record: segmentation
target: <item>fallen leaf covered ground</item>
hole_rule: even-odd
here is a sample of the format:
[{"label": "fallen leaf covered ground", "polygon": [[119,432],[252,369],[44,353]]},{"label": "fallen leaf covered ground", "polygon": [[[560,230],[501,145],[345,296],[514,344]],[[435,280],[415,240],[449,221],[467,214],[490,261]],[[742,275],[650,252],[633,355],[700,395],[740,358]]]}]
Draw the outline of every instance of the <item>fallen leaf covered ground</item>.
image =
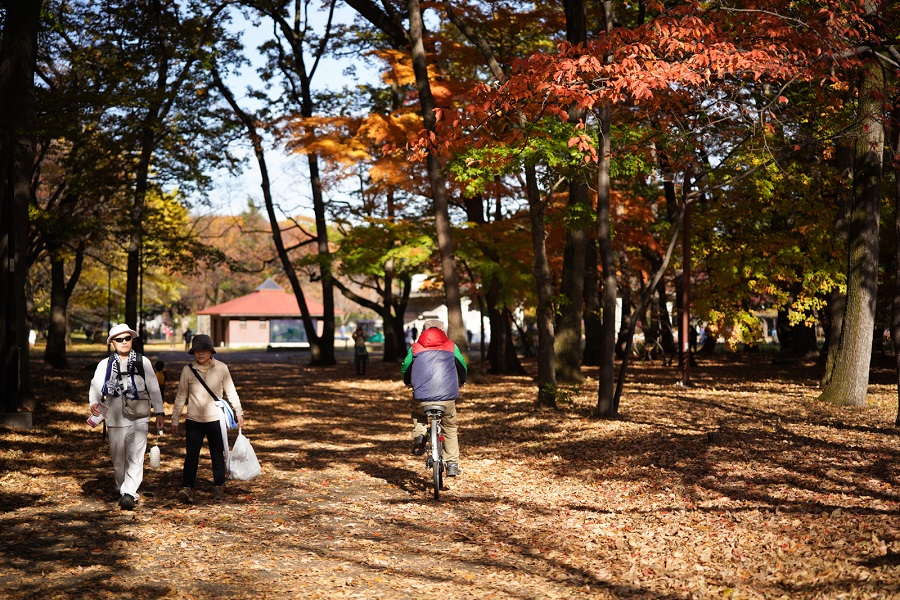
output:
[{"label": "fallen leaf covered ground", "polygon": [[[433,500],[423,459],[410,455],[407,390],[398,379],[398,366],[371,362],[368,377],[357,379],[346,355],[335,368],[306,368],[308,354],[220,353],[229,364],[248,415],[246,429],[264,473],[250,482],[228,482],[226,502],[212,502],[208,453],[203,450],[195,506],[177,503],[184,438],[162,437],[162,467],[146,468],[141,500],[133,513],[119,510],[114,501],[111,465],[99,432],[85,426],[87,384],[99,355],[76,354],[68,371],[53,371],[32,363],[38,403],[33,430],[0,429],[0,591],[11,598],[900,598],[900,507],[896,383],[887,364],[874,372],[867,409],[836,408],[816,402],[816,367],[808,363],[774,364],[771,355],[727,355],[703,360],[693,374],[696,388],[676,387],[677,371],[645,362],[635,365],[616,421],[595,419],[596,371],[588,370],[585,385],[569,390],[559,411],[534,411],[532,378],[481,376],[464,388],[459,408],[463,475],[449,483],[439,502]],[[185,354],[162,352],[169,374],[167,414]]]}]

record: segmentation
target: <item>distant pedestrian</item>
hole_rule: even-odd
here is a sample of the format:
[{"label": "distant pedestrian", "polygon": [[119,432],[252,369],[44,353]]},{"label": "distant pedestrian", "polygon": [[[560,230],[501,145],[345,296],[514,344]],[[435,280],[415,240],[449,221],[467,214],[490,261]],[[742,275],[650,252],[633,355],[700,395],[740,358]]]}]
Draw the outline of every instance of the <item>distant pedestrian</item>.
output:
[{"label": "distant pedestrian", "polygon": [[417,326],[413,325],[411,330],[412,340],[414,343],[418,338],[418,331]]},{"label": "distant pedestrian", "polygon": [[185,346],[185,351],[190,352],[192,338],[193,338],[193,331],[189,328],[185,330],[183,335],[183,339]]},{"label": "distant pedestrian", "polygon": [[354,361],[357,375],[361,375],[365,376],[368,362],[368,355],[366,345],[366,341],[368,334],[366,329],[359,325],[352,335],[354,342]]},{"label": "distant pedestrian", "polygon": [[154,370],[159,386],[162,399],[163,397],[163,402],[165,402],[165,385],[167,380],[167,376],[165,370],[165,364],[162,360],[157,360],[154,365]]}]

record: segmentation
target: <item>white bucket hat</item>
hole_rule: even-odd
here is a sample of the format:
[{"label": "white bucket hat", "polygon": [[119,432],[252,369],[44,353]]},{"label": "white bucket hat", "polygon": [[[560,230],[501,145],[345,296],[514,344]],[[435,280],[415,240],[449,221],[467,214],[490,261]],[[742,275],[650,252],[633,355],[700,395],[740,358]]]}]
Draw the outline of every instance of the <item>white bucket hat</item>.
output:
[{"label": "white bucket hat", "polygon": [[139,337],[139,333],[131,329],[128,325],[123,323],[114,326],[109,332],[107,340],[107,344],[112,343],[113,338],[117,337],[124,333],[130,333],[133,339]]}]

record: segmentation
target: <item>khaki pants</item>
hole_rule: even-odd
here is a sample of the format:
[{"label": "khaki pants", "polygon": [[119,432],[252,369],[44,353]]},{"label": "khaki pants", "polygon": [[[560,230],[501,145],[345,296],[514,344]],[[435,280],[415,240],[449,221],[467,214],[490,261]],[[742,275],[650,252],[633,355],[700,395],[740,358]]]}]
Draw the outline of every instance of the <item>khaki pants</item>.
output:
[{"label": "khaki pants", "polygon": [[428,436],[428,419],[421,407],[426,404],[443,406],[445,411],[441,420],[444,437],[444,457],[446,462],[452,464],[459,464],[460,456],[458,440],[455,400],[421,403],[417,400],[413,400],[412,407],[413,432],[412,437],[414,438],[420,435]]}]

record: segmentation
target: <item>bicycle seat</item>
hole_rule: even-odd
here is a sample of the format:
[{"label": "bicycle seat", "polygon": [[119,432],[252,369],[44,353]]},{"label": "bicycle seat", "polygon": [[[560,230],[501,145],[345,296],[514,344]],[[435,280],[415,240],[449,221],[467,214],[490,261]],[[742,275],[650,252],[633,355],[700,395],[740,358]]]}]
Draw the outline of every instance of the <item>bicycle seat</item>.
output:
[{"label": "bicycle seat", "polygon": [[422,406],[422,409],[425,414],[429,414],[438,413],[436,414],[441,415],[445,412],[445,408],[441,405],[435,405],[427,404]]}]

